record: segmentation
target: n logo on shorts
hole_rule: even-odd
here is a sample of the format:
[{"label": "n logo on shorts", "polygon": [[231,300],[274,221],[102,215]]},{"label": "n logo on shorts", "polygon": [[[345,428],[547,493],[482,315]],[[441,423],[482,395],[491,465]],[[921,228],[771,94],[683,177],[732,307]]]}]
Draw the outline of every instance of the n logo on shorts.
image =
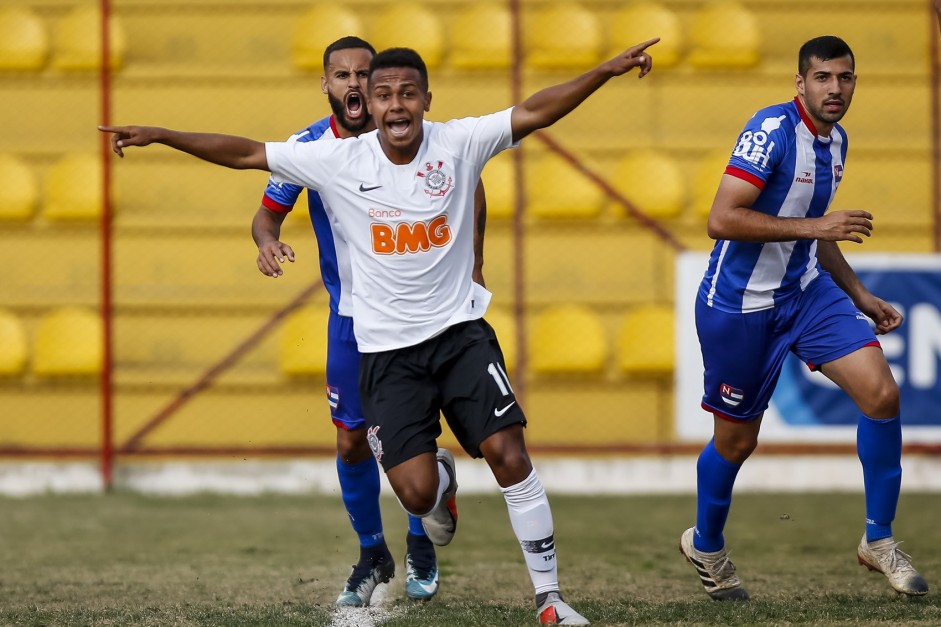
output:
[{"label": "n logo on shorts", "polygon": [[744,395],[742,390],[734,388],[727,384],[720,384],[720,395],[724,403],[733,407],[738,406],[742,400]]}]

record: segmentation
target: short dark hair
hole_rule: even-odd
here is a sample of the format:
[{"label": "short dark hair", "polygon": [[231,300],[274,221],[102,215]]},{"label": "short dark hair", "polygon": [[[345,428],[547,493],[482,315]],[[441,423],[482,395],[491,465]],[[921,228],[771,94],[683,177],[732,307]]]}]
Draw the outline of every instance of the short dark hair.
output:
[{"label": "short dark hair", "polygon": [[369,43],[361,38],[354,36],[345,36],[328,45],[324,52],[323,59],[323,63],[324,71],[326,72],[332,52],[348,49],[364,49],[369,51],[373,55],[377,54],[375,48]]},{"label": "short dark hair", "polygon": [[812,59],[816,58],[825,61],[849,55],[855,70],[855,58],[848,44],[840,38],[835,36],[822,36],[809,40],[799,50],[798,71],[801,76],[805,76],[812,64]]},{"label": "short dark hair", "polygon": [[426,66],[420,55],[414,49],[397,47],[384,50],[375,55],[371,61],[369,68],[369,79],[371,82],[373,73],[378,69],[403,67],[412,68],[418,71],[423,83],[422,87],[426,90],[428,89],[428,74]]}]

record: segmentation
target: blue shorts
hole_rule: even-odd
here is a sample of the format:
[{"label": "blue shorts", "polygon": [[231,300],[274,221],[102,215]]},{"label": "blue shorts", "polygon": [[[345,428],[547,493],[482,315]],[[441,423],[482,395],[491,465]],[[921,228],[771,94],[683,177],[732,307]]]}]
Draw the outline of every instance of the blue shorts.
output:
[{"label": "blue shorts", "polygon": [[858,310],[846,294],[836,285],[828,274],[821,274],[809,284],[802,294],[771,309],[745,313],[727,313],[708,306],[700,297],[696,300],[696,323],[704,364],[704,384],[703,409],[723,417],[739,420],[754,420],[767,409],[788,352],[793,352],[812,369],[849,354],[867,345],[879,345],[868,318]]},{"label": "blue shorts", "polygon": [[326,374],[326,391],[331,410],[331,416],[335,425],[346,430],[364,429],[365,425],[359,390],[359,378],[360,356],[354,334],[353,318],[342,316],[331,310],[328,321],[328,336]]}]

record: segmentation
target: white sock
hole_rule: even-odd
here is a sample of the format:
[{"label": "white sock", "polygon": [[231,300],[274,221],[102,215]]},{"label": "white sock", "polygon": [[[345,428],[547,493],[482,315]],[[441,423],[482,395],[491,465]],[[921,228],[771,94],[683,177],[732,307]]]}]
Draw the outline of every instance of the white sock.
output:
[{"label": "white sock", "polygon": [[520,483],[501,490],[507,503],[511,525],[520,543],[527,566],[537,595],[542,593],[559,590],[553,524],[550,506],[544,489],[534,469],[529,476]]}]

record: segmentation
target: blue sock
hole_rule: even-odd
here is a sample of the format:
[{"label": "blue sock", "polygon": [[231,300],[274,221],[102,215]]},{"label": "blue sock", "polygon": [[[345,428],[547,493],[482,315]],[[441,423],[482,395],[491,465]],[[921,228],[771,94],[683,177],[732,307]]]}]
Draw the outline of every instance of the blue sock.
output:
[{"label": "blue sock", "polygon": [[714,440],[710,440],[699,456],[697,466],[697,507],[696,530],[693,544],[696,549],[705,552],[714,552],[722,549],[725,545],[723,532],[730,508],[733,485],[741,465],[732,463],[724,459],[715,448]]},{"label": "blue sock", "polygon": [[415,536],[426,536],[426,533],[422,524],[421,519],[410,514],[408,516],[408,533]]},{"label": "blue sock", "polygon": [[869,542],[892,536],[891,524],[895,517],[901,484],[901,453],[902,445],[901,424],[899,415],[887,420],[876,420],[861,414],[858,424],[857,435],[857,452],[863,468],[865,493],[866,517],[866,537]]},{"label": "blue sock", "polygon": [[364,461],[352,464],[344,464],[338,455],[337,460],[337,469],[342,497],[354,531],[358,534],[361,547],[372,547],[384,542],[379,498],[380,484],[378,466],[375,458],[371,456]]}]

